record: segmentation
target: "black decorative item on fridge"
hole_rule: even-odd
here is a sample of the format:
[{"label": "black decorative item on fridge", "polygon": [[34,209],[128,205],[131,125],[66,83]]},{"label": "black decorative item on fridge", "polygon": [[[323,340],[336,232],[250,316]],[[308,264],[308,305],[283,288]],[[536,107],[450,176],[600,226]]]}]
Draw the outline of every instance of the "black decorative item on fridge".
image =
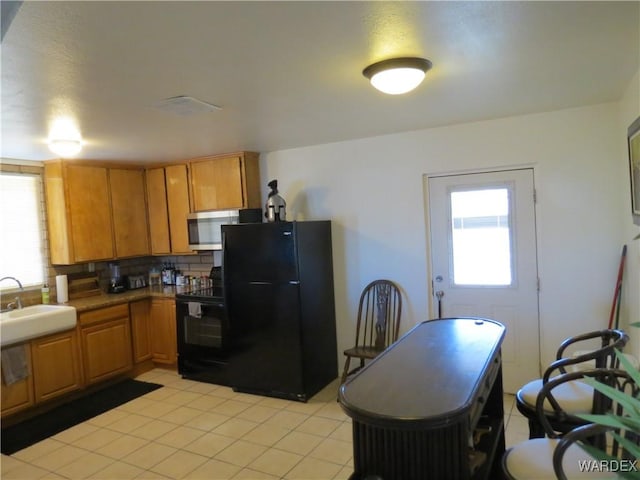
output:
[{"label": "black decorative item on fridge", "polygon": [[331,232],[330,221],[310,221],[228,225],[222,226],[223,246],[222,275],[228,320],[234,344],[234,351],[229,373],[230,384],[234,390],[305,401],[337,377],[337,356]]},{"label": "black decorative item on fridge", "polygon": [[286,221],[286,202],[278,193],[278,181],[274,179],[267,184],[272,189],[268,195],[268,199],[265,206],[265,216],[268,222],[275,222]]}]

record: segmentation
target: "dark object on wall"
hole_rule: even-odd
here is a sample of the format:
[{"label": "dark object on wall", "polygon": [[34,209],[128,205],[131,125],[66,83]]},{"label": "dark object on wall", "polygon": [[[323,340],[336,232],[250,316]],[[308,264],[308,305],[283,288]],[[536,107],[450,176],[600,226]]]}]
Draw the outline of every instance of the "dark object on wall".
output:
[{"label": "dark object on wall", "polygon": [[234,354],[231,364],[231,385],[234,390],[305,401],[337,377],[337,353],[332,259],[331,225],[329,221],[311,221],[229,225],[222,226],[223,244],[223,275],[225,302],[234,345]]},{"label": "dark object on wall", "polygon": [[636,225],[640,225],[640,116],[628,128],[628,138],[629,160],[631,194],[631,201],[633,220]]}]

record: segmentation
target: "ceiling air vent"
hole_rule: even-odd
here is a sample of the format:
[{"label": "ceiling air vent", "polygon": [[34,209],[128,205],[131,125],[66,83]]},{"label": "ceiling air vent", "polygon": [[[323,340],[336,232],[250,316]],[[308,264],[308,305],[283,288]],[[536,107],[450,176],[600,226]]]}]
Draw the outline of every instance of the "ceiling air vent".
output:
[{"label": "ceiling air vent", "polygon": [[190,96],[175,96],[158,102],[153,105],[163,111],[183,116],[190,116],[221,110],[222,107],[199,100]]}]

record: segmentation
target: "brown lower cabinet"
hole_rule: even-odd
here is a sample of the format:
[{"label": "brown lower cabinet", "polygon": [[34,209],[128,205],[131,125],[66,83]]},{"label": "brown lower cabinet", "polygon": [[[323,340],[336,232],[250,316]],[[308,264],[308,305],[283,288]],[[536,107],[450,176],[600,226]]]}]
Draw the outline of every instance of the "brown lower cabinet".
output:
[{"label": "brown lower cabinet", "polygon": [[152,348],[151,299],[145,299],[144,300],[134,301],[129,304],[129,310],[131,322],[133,355],[133,360],[135,364],[139,363],[152,358]]},{"label": "brown lower cabinet", "polygon": [[175,365],[177,358],[175,301],[171,298],[156,297],[78,313],[78,326],[71,330],[41,337],[24,343],[30,376],[23,380],[7,386],[3,378],[0,385],[1,417],[9,416],[38,404],[100,382],[132,370],[133,365],[150,359],[159,364]]},{"label": "brown lower cabinet", "polygon": [[31,375],[25,379],[7,386],[3,375],[2,378],[0,393],[1,401],[1,410],[2,416],[6,416],[27,408],[34,404],[34,393],[32,377],[33,371],[31,360],[31,347],[29,343],[23,344],[26,349],[26,357],[29,371]]},{"label": "brown lower cabinet", "polygon": [[85,383],[90,384],[96,383],[129,370],[133,367],[132,359],[131,336],[128,304],[123,304],[91,311],[79,313],[80,337]]},{"label": "brown lower cabinet", "polygon": [[176,324],[175,299],[158,297],[151,300],[151,319],[153,332],[152,339],[152,357],[154,362],[165,364],[175,364],[177,360],[177,343]]},{"label": "brown lower cabinet", "polygon": [[2,379],[1,392],[2,404],[1,413],[3,417],[19,412],[39,403],[47,401],[79,389],[83,386],[80,364],[77,333],[75,329],[41,337],[24,344],[27,351],[27,360],[29,367],[30,375],[25,379],[8,386]]},{"label": "brown lower cabinet", "polygon": [[78,352],[77,334],[75,329],[34,340],[31,342],[35,398],[36,404],[81,388],[82,382]]}]

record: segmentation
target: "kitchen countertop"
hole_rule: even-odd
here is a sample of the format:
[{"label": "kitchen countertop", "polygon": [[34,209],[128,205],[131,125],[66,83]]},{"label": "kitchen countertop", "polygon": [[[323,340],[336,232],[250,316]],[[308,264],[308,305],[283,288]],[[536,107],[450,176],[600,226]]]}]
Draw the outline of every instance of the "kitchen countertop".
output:
[{"label": "kitchen countertop", "polygon": [[104,293],[97,295],[71,300],[64,304],[75,307],[78,313],[85,311],[121,304],[152,297],[159,297],[174,298],[176,294],[186,291],[189,287],[164,286],[162,287],[149,287],[126,291],[122,293]]}]

